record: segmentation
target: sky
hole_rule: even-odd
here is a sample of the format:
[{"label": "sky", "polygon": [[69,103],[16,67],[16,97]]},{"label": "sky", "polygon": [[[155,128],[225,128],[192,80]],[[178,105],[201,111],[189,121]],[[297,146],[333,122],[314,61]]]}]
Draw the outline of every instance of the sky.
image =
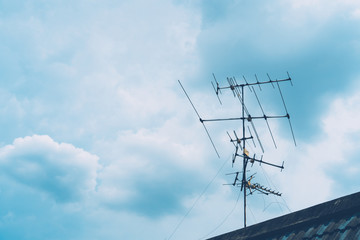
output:
[{"label": "sky", "polygon": [[[163,239],[203,239],[241,228],[243,224],[242,193],[239,188],[223,185],[233,181],[233,176],[227,174],[241,169],[241,160],[230,166],[234,148],[225,132],[240,131],[240,122],[224,123],[205,123],[219,153],[218,158],[202,126],[178,82],[182,83],[202,118],[239,117],[241,106],[230,92],[222,91],[220,106],[211,84],[214,73],[220,85],[227,85],[226,77],[236,77],[240,83],[243,76],[250,82],[267,80],[267,73],[274,79],[285,79],[289,71],[293,85],[282,82],[281,86],[297,142],[294,146],[287,119],[268,120],[277,144],[275,149],[264,121],[256,121],[256,127],[264,147],[263,160],[277,164],[284,162],[285,170],[257,164],[248,168],[255,177],[253,181],[282,193],[282,197],[268,196],[255,193],[247,198],[247,224],[251,225],[339,197],[359,191],[360,99],[360,2],[355,0],[276,0],[272,1],[220,0],[162,0],[146,1],[82,0],[68,1],[0,0],[0,190],[0,239]],[[285,114],[278,90],[268,85],[256,90],[266,114]],[[262,114],[252,92],[245,90],[247,107],[253,116]],[[261,155],[260,149],[249,141],[249,153]]]}]

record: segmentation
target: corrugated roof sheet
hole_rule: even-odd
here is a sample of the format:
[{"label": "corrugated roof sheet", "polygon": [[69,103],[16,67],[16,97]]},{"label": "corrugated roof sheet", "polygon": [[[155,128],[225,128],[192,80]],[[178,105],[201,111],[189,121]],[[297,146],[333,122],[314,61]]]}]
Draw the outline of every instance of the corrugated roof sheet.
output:
[{"label": "corrugated roof sheet", "polygon": [[277,240],[320,239],[324,240],[343,239],[360,239],[360,192],[359,192],[305,209],[270,220],[254,225],[250,226],[245,229],[241,229],[211,238],[211,240],[240,240],[244,239],[251,240],[259,239],[270,240]]}]

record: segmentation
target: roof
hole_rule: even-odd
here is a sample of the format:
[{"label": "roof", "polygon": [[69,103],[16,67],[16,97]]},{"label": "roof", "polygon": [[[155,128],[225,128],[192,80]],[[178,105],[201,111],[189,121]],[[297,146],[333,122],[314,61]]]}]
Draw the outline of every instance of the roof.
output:
[{"label": "roof", "polygon": [[360,239],[360,192],[349,195],[311,207],[270,220],[228,233],[211,238],[211,240],[237,240],[248,239],[246,240],[263,239],[295,240],[302,239],[332,239]]}]

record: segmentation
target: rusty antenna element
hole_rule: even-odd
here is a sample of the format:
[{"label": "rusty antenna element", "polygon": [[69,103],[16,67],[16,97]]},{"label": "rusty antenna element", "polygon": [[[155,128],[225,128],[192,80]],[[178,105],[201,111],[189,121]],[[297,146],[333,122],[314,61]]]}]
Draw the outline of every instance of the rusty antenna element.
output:
[{"label": "rusty antenna element", "polygon": [[[218,157],[220,157],[213,141],[205,125],[206,122],[237,121],[241,122],[242,133],[240,135],[233,131],[233,135],[227,132],[231,143],[235,146],[235,151],[232,157],[232,168],[236,163],[237,158],[242,158],[242,171],[238,171],[226,175],[235,175],[234,181],[231,183],[223,185],[230,185],[240,187],[244,194],[244,228],[246,228],[246,197],[253,194],[255,191],[266,195],[273,194],[271,195],[281,196],[281,193],[277,192],[258,183],[252,183],[255,173],[248,177],[246,175],[248,165],[254,166],[254,163],[263,164],[278,168],[282,171],[284,168],[284,162],[280,165],[269,162],[263,160],[263,155],[259,159],[254,153],[251,157],[246,147],[249,140],[253,142],[255,148],[255,139],[264,154],[264,148],[255,126],[254,121],[261,120],[265,120],[268,130],[275,148],[278,148],[272,131],[269,122],[272,119],[287,118],[295,146],[296,146],[296,142],[290,118],[280,86],[281,83],[285,82],[289,82],[293,85],[289,73],[287,73],[287,78],[272,80],[268,74],[267,75],[269,80],[260,82],[256,74],[255,77],[255,82],[250,82],[243,76],[244,83],[238,83],[235,77],[227,77],[227,85],[221,86],[213,73],[213,76],[215,83],[211,82],[212,86],[220,104],[222,104],[220,97],[223,91],[230,90],[234,97],[238,99],[241,105],[241,115],[236,117],[226,118],[205,119],[201,118],[190,98],[179,80],[179,83],[197,115],[205,130]],[[254,86],[258,86],[260,91],[262,91],[261,85],[269,85],[270,83],[275,90],[275,85],[277,86],[284,108],[286,114],[274,115],[267,115],[262,105],[254,87]],[[254,94],[262,114],[263,115],[255,116],[251,115],[245,103],[245,90],[247,89]],[[251,134],[255,133],[255,137]],[[250,129],[249,124],[251,127],[252,133]]]}]

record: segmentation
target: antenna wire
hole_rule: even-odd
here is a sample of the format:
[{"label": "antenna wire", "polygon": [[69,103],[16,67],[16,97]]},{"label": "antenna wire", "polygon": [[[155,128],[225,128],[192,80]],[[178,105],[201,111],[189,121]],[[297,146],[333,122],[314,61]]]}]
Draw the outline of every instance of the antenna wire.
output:
[{"label": "antenna wire", "polygon": [[219,228],[226,222],[229,217],[234,211],[235,210],[240,198],[241,192],[241,190],[240,190],[235,204],[234,206],[228,214],[221,223],[210,232],[206,235],[199,239],[200,240],[206,239],[208,236],[214,232]]},{"label": "antenna wire", "polygon": [[180,221],[174,229],[170,236],[167,240],[170,240],[176,232],[178,229],[182,224],[185,219],[190,213],[200,199],[205,193],[209,187],[213,182],[222,170],[226,164],[231,158],[231,157],[225,160],[220,168],[216,174],[207,185],[202,192],[198,197],[193,204]]}]

